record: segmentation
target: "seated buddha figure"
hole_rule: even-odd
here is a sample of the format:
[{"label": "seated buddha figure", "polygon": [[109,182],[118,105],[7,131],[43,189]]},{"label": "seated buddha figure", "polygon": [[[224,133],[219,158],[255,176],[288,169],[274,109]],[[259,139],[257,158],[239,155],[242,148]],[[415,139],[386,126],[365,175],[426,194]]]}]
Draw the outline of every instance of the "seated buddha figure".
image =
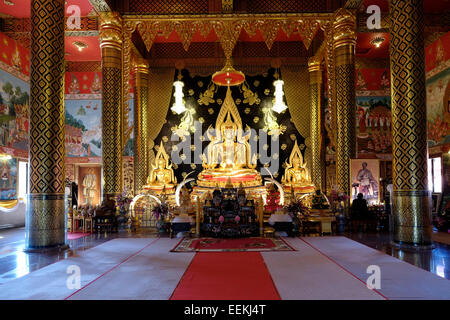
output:
[{"label": "seated buddha figure", "polygon": [[248,140],[250,137],[250,130],[243,134],[241,119],[236,106],[231,96],[231,91],[228,89],[226,97],[216,122],[215,135],[211,135],[210,128],[207,130],[208,137],[211,141],[202,157],[204,170],[198,175],[198,184],[211,187],[218,185],[224,187],[230,180],[234,187],[238,187],[242,181],[245,186],[252,185],[261,185],[261,177],[256,170],[256,153],[251,157],[251,149]]},{"label": "seated buddha figure", "polygon": [[170,189],[174,188],[177,181],[174,175],[174,172],[172,168],[172,164],[170,163],[168,154],[165,151],[162,140],[160,146],[160,147],[155,158],[155,160],[150,171],[150,175],[147,179],[147,185],[143,188],[155,190]]},{"label": "seated buddha figure", "polygon": [[314,187],[310,179],[308,171],[306,167],[306,163],[303,162],[303,157],[298,146],[297,141],[295,141],[294,147],[289,158],[289,162],[286,162],[285,174],[282,178],[282,184],[287,187],[290,187],[294,189],[304,189],[303,192],[309,192],[314,191]]},{"label": "seated buddha figure", "polygon": [[195,213],[195,209],[191,201],[191,196],[189,191],[185,185],[181,188],[180,195],[180,205],[178,211],[179,214],[191,214]]}]

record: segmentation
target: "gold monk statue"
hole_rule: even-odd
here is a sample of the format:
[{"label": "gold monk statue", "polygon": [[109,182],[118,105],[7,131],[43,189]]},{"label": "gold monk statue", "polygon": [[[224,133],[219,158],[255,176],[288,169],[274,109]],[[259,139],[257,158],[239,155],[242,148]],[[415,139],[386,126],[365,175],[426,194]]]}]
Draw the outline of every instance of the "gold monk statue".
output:
[{"label": "gold monk statue", "polygon": [[170,188],[174,186],[177,182],[174,172],[172,168],[172,164],[169,160],[169,157],[164,148],[162,140],[160,146],[151,169],[150,174],[147,180],[147,187],[153,189],[155,186],[158,190],[163,187]]},{"label": "gold monk statue", "polygon": [[295,144],[292,150],[291,154],[289,158],[289,162],[286,162],[286,167],[284,176],[282,178],[282,184],[287,186],[298,187],[311,187],[313,186],[310,179],[309,173],[306,167],[306,162],[303,162],[303,157],[298,146],[297,141],[295,141]]},{"label": "gold monk statue", "polygon": [[261,178],[259,174],[255,169],[257,164],[256,162],[257,158],[256,154],[251,155],[251,148],[248,142],[251,133],[248,127],[246,132],[243,132],[241,119],[236,106],[232,98],[230,89],[228,89],[225,100],[217,118],[215,130],[215,135],[211,135],[211,126],[207,132],[208,137],[211,141],[202,157],[204,170],[198,175],[198,184],[202,186],[207,186],[212,187],[218,184],[223,188],[229,179],[236,188],[242,182],[246,185],[261,185]]}]

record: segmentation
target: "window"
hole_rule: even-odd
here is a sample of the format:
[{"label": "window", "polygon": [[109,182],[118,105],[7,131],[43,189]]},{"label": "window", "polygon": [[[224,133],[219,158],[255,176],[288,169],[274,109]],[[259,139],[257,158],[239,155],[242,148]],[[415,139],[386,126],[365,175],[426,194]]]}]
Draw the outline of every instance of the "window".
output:
[{"label": "window", "polygon": [[430,191],[437,193],[442,193],[442,170],[441,157],[435,157],[437,158],[432,158],[428,159],[428,187]]},{"label": "window", "polygon": [[18,198],[22,198],[25,202],[26,200],[28,189],[28,163],[24,161],[19,161],[18,176]]}]

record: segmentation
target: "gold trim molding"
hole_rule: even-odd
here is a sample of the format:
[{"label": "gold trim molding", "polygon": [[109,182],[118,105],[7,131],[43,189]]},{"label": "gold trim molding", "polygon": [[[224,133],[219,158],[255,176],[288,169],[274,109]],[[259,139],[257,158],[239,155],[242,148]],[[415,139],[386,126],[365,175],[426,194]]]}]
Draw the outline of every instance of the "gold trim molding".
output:
[{"label": "gold trim molding", "polygon": [[118,50],[122,50],[122,18],[118,12],[107,12],[99,14],[99,18],[100,26],[99,32],[100,48],[109,47],[114,48]]},{"label": "gold trim molding", "polygon": [[355,14],[351,11],[346,9],[341,8],[335,12],[335,16],[333,25],[334,31],[334,49],[338,48],[342,46],[352,45],[356,45],[356,18]]}]

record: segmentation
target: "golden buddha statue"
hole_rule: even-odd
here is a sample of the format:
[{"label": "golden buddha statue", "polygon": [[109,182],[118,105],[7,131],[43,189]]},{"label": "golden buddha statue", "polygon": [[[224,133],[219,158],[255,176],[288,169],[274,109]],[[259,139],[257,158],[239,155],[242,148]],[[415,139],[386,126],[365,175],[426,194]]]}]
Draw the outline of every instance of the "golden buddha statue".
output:
[{"label": "golden buddha statue", "polygon": [[298,146],[297,142],[296,140],[293,148],[289,158],[289,162],[286,162],[285,174],[282,178],[282,184],[286,187],[306,193],[314,191],[314,186],[310,179],[309,173],[306,167],[306,162],[303,161],[303,157]]},{"label": "golden buddha statue", "polygon": [[155,158],[154,164],[150,165],[152,166],[149,177],[148,177],[146,186],[143,187],[146,189],[158,190],[167,189],[173,189],[177,182],[172,166],[169,160],[169,157],[164,148],[162,140],[160,146]]},{"label": "golden buddha statue", "polygon": [[186,187],[185,185],[181,188],[180,195],[180,205],[177,209],[178,214],[191,214],[195,213],[195,208],[192,203],[190,192]]},{"label": "golden buddha statue", "polygon": [[207,132],[208,136],[211,141],[206,150],[206,154],[202,155],[204,170],[198,175],[198,184],[201,186],[213,187],[217,185],[224,187],[230,180],[235,188],[241,183],[247,186],[256,186],[262,184],[260,174],[255,170],[256,166],[256,153],[251,158],[251,148],[248,140],[250,137],[250,129],[247,125],[247,132],[243,133],[241,119],[236,106],[232,98],[230,88],[228,88],[225,100],[220,111],[216,122],[215,135],[211,135],[211,126]]}]

